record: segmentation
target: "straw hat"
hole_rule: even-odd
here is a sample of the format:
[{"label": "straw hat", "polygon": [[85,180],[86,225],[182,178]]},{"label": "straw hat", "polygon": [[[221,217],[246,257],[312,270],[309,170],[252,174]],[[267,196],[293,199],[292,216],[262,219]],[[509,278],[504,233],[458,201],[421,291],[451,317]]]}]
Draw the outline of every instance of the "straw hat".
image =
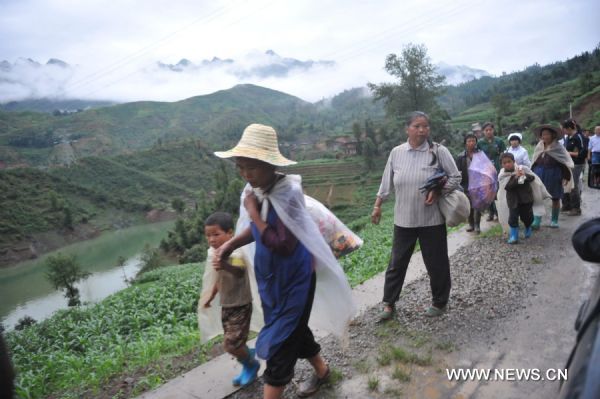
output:
[{"label": "straw hat", "polygon": [[554,133],[555,139],[561,138],[562,136],[562,129],[553,125],[549,124],[544,124],[535,128],[534,131],[537,137],[541,137],[541,134],[542,130],[548,130]]},{"label": "straw hat", "polygon": [[286,158],[279,151],[276,131],[272,127],[260,124],[252,124],[246,127],[238,144],[230,150],[226,151],[214,152],[216,156],[221,158],[242,157],[255,159],[277,166],[284,166],[296,164],[297,163]]}]

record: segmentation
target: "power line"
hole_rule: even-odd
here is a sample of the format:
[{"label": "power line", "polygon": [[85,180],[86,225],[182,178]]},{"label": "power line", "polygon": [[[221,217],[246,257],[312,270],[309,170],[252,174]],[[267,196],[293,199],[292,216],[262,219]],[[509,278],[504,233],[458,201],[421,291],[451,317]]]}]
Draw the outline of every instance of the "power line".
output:
[{"label": "power line", "polygon": [[[142,71],[146,68],[154,64],[154,62],[144,65],[143,67],[136,70],[118,79],[113,81],[87,93],[86,95],[91,95],[96,93],[104,89],[122,81]],[[257,13],[262,11],[276,2],[276,0],[272,0],[263,5],[262,7],[255,9],[249,13],[244,14],[243,16],[225,25],[224,27],[228,27],[232,26],[249,17]],[[181,29],[178,32],[182,31],[188,27]],[[174,34],[168,35],[173,36]]]},{"label": "power line", "polygon": [[184,31],[201,22],[209,22],[216,19],[222,15],[233,6],[234,2],[215,10],[209,14],[197,18],[188,24],[177,30],[172,32],[158,40],[125,57],[114,63],[106,66],[68,85],[65,89],[67,91],[80,87],[84,87],[119,69],[144,55],[153,49],[165,44],[179,34]]}]

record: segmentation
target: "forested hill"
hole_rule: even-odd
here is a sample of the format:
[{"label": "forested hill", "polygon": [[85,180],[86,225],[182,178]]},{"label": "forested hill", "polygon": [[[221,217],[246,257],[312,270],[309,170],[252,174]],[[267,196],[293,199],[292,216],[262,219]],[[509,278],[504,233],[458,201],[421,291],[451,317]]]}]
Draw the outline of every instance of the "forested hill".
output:
[{"label": "forested hill", "polygon": [[181,200],[188,209],[201,200],[216,187],[214,181],[216,172],[233,176],[233,168],[228,164],[218,160],[198,141],[183,141],[175,144],[165,144],[130,154],[113,157],[85,157],[68,167],[54,167],[44,170],[36,168],[17,168],[0,170],[0,252],[3,256],[0,266],[5,262],[18,260],[20,255],[12,250],[21,246],[27,254],[29,249],[41,243],[35,238],[37,233],[55,231],[65,234],[71,234],[79,228],[84,227],[91,232],[143,222],[147,212],[158,209],[169,210],[174,200]]},{"label": "forested hill", "polygon": [[380,106],[374,106],[369,98],[362,95],[353,105],[350,111],[335,108],[341,104],[315,105],[281,92],[249,84],[237,86],[208,95],[195,97],[174,103],[156,102],[136,102],[89,110],[69,115],[53,115],[29,112],[17,113],[0,111],[0,160],[9,165],[26,165],[35,166],[65,163],[65,150],[76,158],[93,155],[98,156],[108,156],[150,148],[157,144],[179,141],[183,139],[198,139],[211,148],[221,148],[234,144],[239,138],[240,133],[248,124],[256,122],[275,126],[282,141],[298,141],[311,137],[345,132],[357,117],[368,117],[371,113],[384,116]]},{"label": "forested hill", "polygon": [[600,70],[600,43],[594,50],[588,51],[564,61],[559,61],[542,67],[537,63],[518,72],[506,73],[498,77],[491,77],[487,76],[455,86],[448,86],[445,93],[439,100],[452,115],[463,111],[467,108],[490,101],[493,96],[500,94],[512,100],[516,100],[570,80],[577,79],[584,91],[589,91],[600,84],[600,79],[593,73]]}]

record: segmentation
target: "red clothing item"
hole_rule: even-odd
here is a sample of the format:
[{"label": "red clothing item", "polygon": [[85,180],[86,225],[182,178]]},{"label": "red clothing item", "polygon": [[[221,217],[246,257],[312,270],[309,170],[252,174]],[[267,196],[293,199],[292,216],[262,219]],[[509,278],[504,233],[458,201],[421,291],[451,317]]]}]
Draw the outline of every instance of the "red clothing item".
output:
[{"label": "red clothing item", "polygon": [[278,217],[274,226],[268,224],[261,236],[261,241],[263,245],[276,254],[284,256],[290,256],[294,251],[298,243],[298,239],[291,232],[282,222]]}]

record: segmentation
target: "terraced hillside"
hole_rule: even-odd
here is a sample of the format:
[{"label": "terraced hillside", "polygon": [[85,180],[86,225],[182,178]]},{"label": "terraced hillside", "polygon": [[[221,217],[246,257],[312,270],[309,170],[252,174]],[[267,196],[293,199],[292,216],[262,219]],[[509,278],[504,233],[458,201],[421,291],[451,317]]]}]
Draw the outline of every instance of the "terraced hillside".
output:
[{"label": "terraced hillside", "polygon": [[320,160],[307,162],[287,168],[285,173],[294,174],[301,174],[305,193],[319,200],[333,210],[340,219],[347,223],[351,223],[355,218],[368,214],[379,185],[385,162],[385,158],[377,159],[373,171],[367,171],[362,158],[354,157],[341,160]]}]

